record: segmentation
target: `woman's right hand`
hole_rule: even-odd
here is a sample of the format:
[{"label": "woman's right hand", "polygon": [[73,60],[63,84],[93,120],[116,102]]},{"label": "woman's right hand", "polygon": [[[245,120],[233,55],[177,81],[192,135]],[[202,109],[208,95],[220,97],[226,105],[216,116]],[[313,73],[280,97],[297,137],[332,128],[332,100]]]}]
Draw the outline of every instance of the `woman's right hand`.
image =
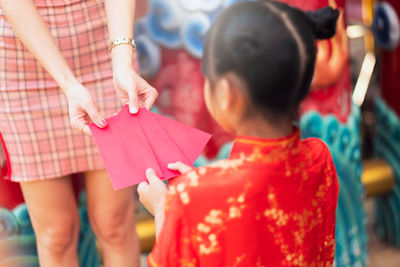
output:
[{"label": "woman's right hand", "polygon": [[70,121],[71,127],[91,136],[91,132],[89,128],[88,124],[92,122],[100,128],[103,128],[107,126],[107,123],[103,116],[102,117],[98,111],[92,96],[88,89],[81,85],[81,84],[77,82],[70,86],[65,90],[65,93],[68,101],[68,105]]}]

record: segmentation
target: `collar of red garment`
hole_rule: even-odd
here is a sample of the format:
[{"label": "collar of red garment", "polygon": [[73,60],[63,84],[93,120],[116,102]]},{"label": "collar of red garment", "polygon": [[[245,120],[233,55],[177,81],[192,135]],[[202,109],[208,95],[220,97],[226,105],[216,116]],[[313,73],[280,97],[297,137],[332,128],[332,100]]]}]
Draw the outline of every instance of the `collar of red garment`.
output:
[{"label": "collar of red garment", "polygon": [[267,153],[273,150],[280,149],[292,149],[300,144],[300,133],[298,128],[295,128],[292,134],[285,137],[279,138],[273,138],[269,139],[253,137],[245,136],[239,136],[235,139],[231,153],[229,158],[239,158],[244,155],[252,154],[256,149],[264,153]]}]

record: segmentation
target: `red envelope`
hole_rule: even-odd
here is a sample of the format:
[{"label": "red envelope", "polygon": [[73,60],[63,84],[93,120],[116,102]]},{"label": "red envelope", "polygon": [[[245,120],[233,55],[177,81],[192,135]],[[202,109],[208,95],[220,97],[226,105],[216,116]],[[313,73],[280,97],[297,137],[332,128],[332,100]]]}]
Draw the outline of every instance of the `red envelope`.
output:
[{"label": "red envelope", "polygon": [[145,176],[145,171],[149,168],[153,168],[158,176],[163,179],[171,179],[180,173],[172,171],[167,168],[167,164],[180,161],[188,165],[192,165],[210,139],[212,135],[163,116],[149,111],[145,109],[140,109],[139,113],[135,115],[130,114],[128,106],[124,106],[118,115],[111,117],[107,119],[108,126],[102,130],[93,124],[89,125],[95,141],[98,147],[114,188],[116,190],[131,186],[147,180]]},{"label": "red envelope", "polygon": [[156,113],[150,113],[154,116],[163,127],[177,145],[181,148],[183,152],[189,160],[191,164],[189,165],[193,165],[196,160],[203,150],[205,146],[209,141],[211,137],[211,135],[205,132],[187,125]]},{"label": "red envelope", "polygon": [[153,115],[154,114],[146,109],[141,109],[137,117],[142,128],[145,134],[159,165],[164,179],[169,179],[178,175],[179,175],[179,172],[169,170],[167,167],[168,164],[180,161],[188,165],[192,165],[191,161],[188,159],[182,151],[173,140],[167,133],[163,127],[159,122]]}]

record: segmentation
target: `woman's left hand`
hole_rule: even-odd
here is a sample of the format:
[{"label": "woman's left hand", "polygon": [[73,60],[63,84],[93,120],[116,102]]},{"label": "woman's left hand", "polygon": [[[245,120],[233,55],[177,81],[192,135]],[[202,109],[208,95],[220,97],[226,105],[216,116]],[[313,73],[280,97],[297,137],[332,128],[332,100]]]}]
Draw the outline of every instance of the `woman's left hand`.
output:
[{"label": "woman's left hand", "polygon": [[114,85],[117,95],[123,104],[129,104],[129,109],[131,113],[137,113],[139,108],[143,107],[150,110],[158,96],[157,90],[151,86],[134,70],[133,66],[129,66],[127,67],[114,67]]}]

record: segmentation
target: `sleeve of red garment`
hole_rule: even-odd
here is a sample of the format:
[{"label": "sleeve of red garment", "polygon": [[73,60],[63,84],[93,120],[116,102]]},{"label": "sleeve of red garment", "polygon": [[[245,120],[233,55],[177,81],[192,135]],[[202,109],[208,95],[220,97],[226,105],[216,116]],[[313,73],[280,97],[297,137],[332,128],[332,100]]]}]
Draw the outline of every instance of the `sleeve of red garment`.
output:
[{"label": "sleeve of red garment", "polygon": [[336,211],[338,199],[339,191],[339,186],[337,174],[335,166],[328,148],[326,148],[327,154],[326,180],[327,190],[327,211],[328,211],[326,219],[326,232],[325,236],[326,238],[324,243],[325,247],[324,251],[327,259],[331,259],[331,263],[333,263],[335,250],[335,231]]},{"label": "sleeve of red garment", "polygon": [[178,195],[169,193],[167,197],[165,212],[165,219],[160,234],[159,238],[148,258],[148,262],[149,266],[154,267],[163,266],[167,267],[178,266],[191,266],[190,264],[196,262],[196,258],[191,245],[190,228],[183,215],[183,205]]}]

